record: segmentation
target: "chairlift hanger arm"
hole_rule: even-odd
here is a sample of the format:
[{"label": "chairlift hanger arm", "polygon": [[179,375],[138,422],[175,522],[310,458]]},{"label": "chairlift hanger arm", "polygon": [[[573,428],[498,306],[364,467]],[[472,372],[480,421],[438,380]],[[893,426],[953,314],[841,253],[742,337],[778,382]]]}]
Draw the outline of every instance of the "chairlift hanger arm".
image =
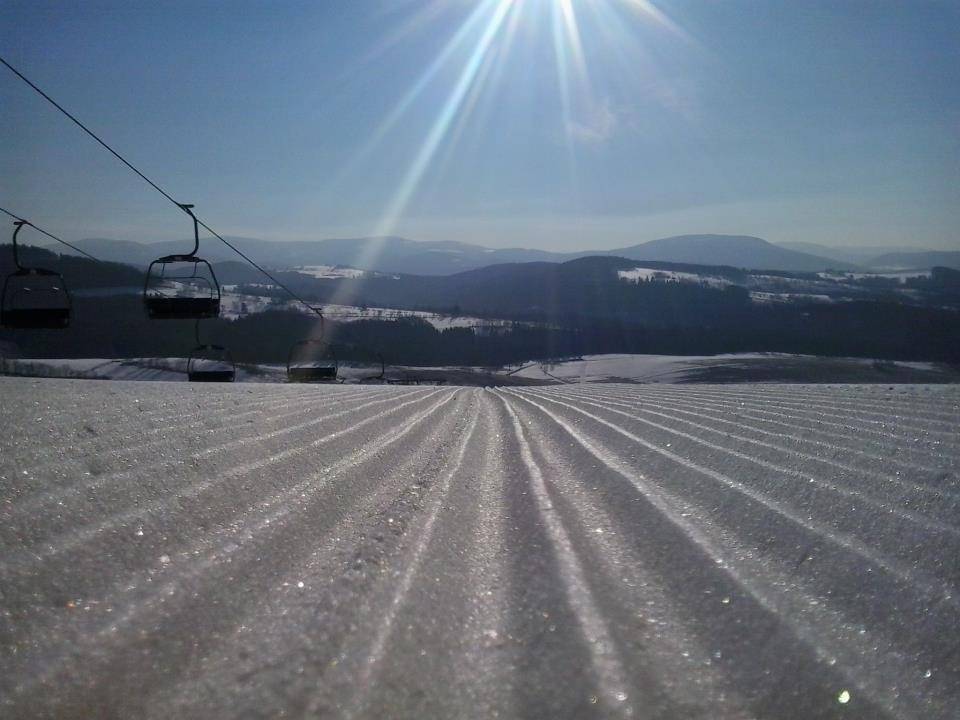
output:
[{"label": "chairlift hanger arm", "polygon": [[23,226],[29,224],[29,222],[25,220],[14,220],[15,229],[13,233],[11,241],[12,243],[12,249],[14,262],[18,270],[21,271],[25,269],[21,264],[19,260],[19,255],[17,241],[17,237]]},{"label": "chairlift hanger arm", "polygon": [[99,259],[86,252],[66,241],[41,228],[4,208],[0,207],[0,211],[17,221],[20,221],[28,225],[38,232],[86,257],[99,263]]},{"label": "chairlift hanger arm", "polygon": [[186,256],[191,257],[195,256],[199,249],[199,231],[198,220],[192,210],[195,205],[191,204],[177,203],[182,210],[190,216],[193,222],[194,234],[194,245],[193,250]]},{"label": "chairlift hanger arm", "polygon": [[[12,253],[16,270],[5,278],[0,296],[0,326],[25,329],[58,329],[68,327],[72,308],[72,300],[62,275],[57,271],[36,267],[26,267],[21,264],[19,256],[18,234],[26,224],[32,226],[29,221],[17,217],[14,223],[15,229],[12,235]],[[48,299],[46,304],[37,305],[35,301],[24,301],[24,297],[37,295]],[[48,304],[51,296],[54,300],[53,305]]]},{"label": "chairlift hanger arm", "polygon": [[325,319],[323,314],[321,310],[312,306],[309,306],[311,310],[319,317],[320,323],[320,335],[319,339],[323,339],[325,335]]}]

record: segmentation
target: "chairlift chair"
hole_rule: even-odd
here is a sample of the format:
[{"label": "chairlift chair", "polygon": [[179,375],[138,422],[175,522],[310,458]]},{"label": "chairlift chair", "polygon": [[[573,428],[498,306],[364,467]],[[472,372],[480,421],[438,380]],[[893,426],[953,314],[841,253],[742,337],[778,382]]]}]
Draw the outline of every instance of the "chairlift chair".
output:
[{"label": "chairlift chair", "polygon": [[193,219],[195,245],[190,253],[169,255],[154,260],[148,268],[143,291],[144,303],[149,319],[202,319],[218,317],[220,312],[221,290],[210,262],[196,256],[199,249],[199,237],[198,220],[192,211],[193,205],[183,204],[179,206]]},{"label": "chairlift chair", "polygon": [[214,344],[201,344],[199,337],[199,320],[197,320],[195,330],[197,345],[191,352],[188,359],[187,372],[189,382],[234,382],[236,375],[236,365],[231,354],[225,347]]},{"label": "chairlift chair", "polygon": [[[328,344],[321,340],[313,339],[297,341],[291,348],[288,356],[287,369],[287,376],[288,382],[332,382],[337,380],[339,367],[336,356]],[[310,354],[306,357],[309,348],[320,348],[320,352]]]},{"label": "chairlift chair", "polygon": [[234,382],[236,375],[236,366],[228,350],[223,346],[211,344],[197,346],[191,353],[188,360],[187,374],[189,382]]},{"label": "chairlift chair", "polygon": [[52,270],[22,266],[20,262],[17,241],[17,236],[23,226],[31,223],[18,219],[14,224],[16,228],[13,233],[12,244],[13,259],[17,269],[5,278],[0,306],[0,325],[16,329],[62,329],[69,326],[72,304],[70,295],[61,273]]}]

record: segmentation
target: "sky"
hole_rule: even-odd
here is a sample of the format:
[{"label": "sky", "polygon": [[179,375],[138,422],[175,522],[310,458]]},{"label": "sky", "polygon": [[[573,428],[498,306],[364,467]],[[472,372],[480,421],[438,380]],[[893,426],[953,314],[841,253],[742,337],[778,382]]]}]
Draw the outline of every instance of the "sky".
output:
[{"label": "sky", "polygon": [[[326,0],[318,2],[5,0],[0,5],[0,54],[180,201],[195,203],[198,215],[224,235],[286,240],[387,235],[555,250],[607,249],[690,232],[745,234],[780,242],[960,249],[960,3],[950,0]],[[9,72],[0,66],[0,205],[69,240],[94,237],[147,241],[185,237],[192,230],[186,217]]]}]

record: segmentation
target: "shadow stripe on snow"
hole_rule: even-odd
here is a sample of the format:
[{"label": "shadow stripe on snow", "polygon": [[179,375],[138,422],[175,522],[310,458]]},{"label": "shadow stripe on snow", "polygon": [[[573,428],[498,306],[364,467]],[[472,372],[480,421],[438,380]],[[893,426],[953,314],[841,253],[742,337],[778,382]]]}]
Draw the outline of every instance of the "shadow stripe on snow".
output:
[{"label": "shadow stripe on snow", "polygon": [[542,522],[548,532],[563,578],[565,591],[569,599],[569,603],[580,623],[582,632],[588,644],[595,682],[601,695],[601,700],[609,713],[625,717],[631,716],[635,707],[642,707],[643,698],[632,698],[627,695],[629,687],[618,652],[604,620],[597,607],[579,559],[561,520],[554,513],[541,469],[534,459],[528,440],[516,414],[507,398],[500,396],[509,413],[513,432],[519,443],[521,456]]},{"label": "shadow stripe on snow", "polygon": [[[690,577],[690,567],[679,560],[688,553],[697,559],[697,580],[716,593],[718,578],[729,579],[694,545],[689,545],[687,536],[641,493],[639,503],[635,484],[606,465],[597,466],[597,457],[581,444],[569,442],[569,433],[527,402],[514,402],[514,409],[529,434],[537,440],[530,446],[541,467],[551,468],[546,480],[553,508],[565,521],[599,606],[618,645],[631,685],[644,687],[643,717],[700,717],[751,718],[744,697],[766,694],[761,684],[732,684],[727,674],[718,671],[714,650],[718,647],[711,636],[709,647],[687,627],[691,618],[702,619],[695,613],[686,618],[675,610],[685,599],[670,594],[672,576]],[[747,653],[728,657],[742,671],[744,662],[754,663],[757,680],[771,668]],[[652,559],[670,567],[667,573],[651,571]],[[693,592],[688,584],[680,595]],[[714,618],[711,613],[709,627],[714,630]]]},{"label": "shadow stripe on snow", "polygon": [[[773,405],[790,407],[844,420],[849,427],[850,419],[876,423],[891,423],[912,433],[922,433],[933,434],[955,439],[955,432],[952,420],[929,419],[913,415],[898,414],[867,410],[859,406],[856,401],[851,401],[852,408],[809,399],[798,392],[784,395],[764,392],[751,387],[749,392],[751,398],[755,398],[757,402],[766,404],[771,400]],[[728,391],[719,391],[718,395],[733,398],[738,396]],[[906,420],[920,421],[930,426],[912,424]],[[873,421],[871,417],[879,418]]]},{"label": "shadow stripe on snow", "polygon": [[[177,411],[158,417],[152,417],[157,413],[148,410],[132,413],[129,408],[107,414],[98,409],[90,419],[93,424],[88,425],[94,432],[97,427],[122,427],[134,417],[138,421],[147,421],[153,426],[144,430],[143,435],[151,435],[182,426],[174,422],[203,413],[207,414],[205,418],[199,418],[191,423],[191,427],[201,427],[206,423],[219,421],[225,415],[225,411],[241,411],[231,417],[246,416],[263,408],[291,407],[310,399],[321,401],[315,396],[309,398],[285,395],[280,398],[272,396],[248,399],[244,402],[236,402],[229,394],[220,399],[215,398],[213,403],[198,405],[195,397],[172,397],[171,404],[181,404]],[[124,438],[112,434],[106,448],[93,449],[100,438],[95,435],[82,438],[81,443],[71,446],[72,451],[87,451],[100,452],[122,446]],[[60,417],[44,416],[44,424],[53,425],[69,424],[81,420],[72,416],[76,410],[72,406],[69,412],[60,413]],[[24,459],[13,458],[19,470],[35,471],[57,462],[43,462],[24,466]],[[45,437],[41,446],[30,449],[35,452],[47,450],[50,446]],[[19,407],[25,411],[28,403]],[[32,418],[35,413],[27,413]],[[20,424],[13,420],[15,426]],[[70,435],[63,438],[70,439]]]},{"label": "shadow stripe on snow", "polygon": [[[398,612],[403,605],[420,568],[423,557],[432,539],[434,525],[449,491],[454,475],[461,467],[468,446],[474,436],[480,414],[478,402],[471,415],[468,426],[450,459],[437,489],[433,494],[427,514],[413,548],[409,554],[389,604],[378,617],[375,633],[364,656],[367,660],[358,673],[352,679],[354,686],[350,704],[339,709],[345,719],[363,714],[370,690],[382,663]],[[319,701],[315,699],[307,704],[306,713],[315,714],[321,710]]]},{"label": "shadow stripe on snow", "polygon": [[[303,514],[304,508],[290,501],[308,490],[315,493],[322,488],[329,488],[333,480],[404,438],[457,396],[456,392],[436,390],[428,398],[445,392],[445,397],[424,410],[406,419],[403,425],[382,437],[372,445],[362,447],[280,494],[261,502],[254,517],[247,516],[243,525],[235,528],[228,539],[206,536],[191,546],[172,552],[189,557],[189,569],[179,574],[170,572],[176,569],[174,564],[161,562],[143,572],[140,577],[127,578],[116,583],[107,593],[93,601],[98,604],[126,604],[129,610],[109,618],[97,629],[87,629],[75,639],[66,657],[62,652],[48,651],[34,661],[17,659],[23,666],[44,667],[45,671],[21,680],[12,690],[21,696],[39,684],[50,684],[57,675],[75,672],[69,667],[75,654],[85,647],[90,651],[136,621],[141,621],[142,614],[162,609],[168,598],[176,594],[187,580],[201,577],[221,562],[231,563],[232,556],[247,548],[252,541],[264,542],[263,533],[283,532],[284,526],[280,521],[292,513]],[[100,662],[110,662],[111,658],[98,651]],[[231,565],[231,572],[239,572],[236,565]],[[147,589],[132,595],[133,591],[140,588]],[[255,557],[250,562],[259,562]]]},{"label": "shadow stripe on snow", "polygon": [[[699,388],[695,389],[685,386],[684,392],[687,397],[705,398],[715,402],[720,402],[719,398],[733,406],[782,418],[792,419],[813,423],[815,427],[810,429],[826,427],[848,430],[855,428],[857,432],[874,435],[908,445],[914,444],[918,439],[916,432],[906,435],[889,431],[881,421],[870,421],[861,419],[855,423],[847,416],[821,413],[815,410],[808,410],[805,406],[796,407],[797,403],[790,404],[765,401],[754,394],[746,392],[734,398],[727,400],[730,396],[726,394],[719,395],[710,393]],[[838,418],[846,422],[840,422],[824,419],[825,416]],[[943,440],[935,440],[936,444],[942,444]],[[878,423],[884,427],[875,427]]]},{"label": "shadow stripe on snow", "polygon": [[[960,536],[960,529],[953,524],[942,522],[934,518],[900,508],[895,504],[903,498],[887,499],[875,496],[869,491],[848,489],[809,474],[787,467],[723,446],[708,442],[694,435],[647,420],[639,416],[613,408],[613,404],[629,407],[631,406],[613,401],[595,402],[582,395],[567,395],[572,399],[631,419],[679,436],[715,450],[721,451],[782,474],[790,475],[806,481],[811,481],[827,490],[863,501],[887,513],[891,513],[929,529]],[[930,496],[935,500],[944,499],[950,500],[952,509],[960,499],[958,495],[933,488],[905,482],[888,473],[866,471],[854,466],[730,432],[665,413],[645,409],[641,407],[635,410],[687,426],[810,461],[830,466],[868,479],[879,478],[903,491]]]},{"label": "shadow stripe on snow", "polygon": [[[98,512],[97,506],[90,507],[94,497],[101,507],[107,507],[115,515],[121,514],[129,503],[125,501],[118,505],[110,496],[120,493],[119,498],[141,504],[143,498],[128,492],[125,482],[145,474],[142,467],[134,467],[107,474],[89,477],[71,486],[36,495],[20,503],[8,505],[0,515],[5,520],[0,535],[12,536],[14,542],[25,547],[34,547],[63,532],[65,527],[74,530],[73,524],[75,520],[83,521],[83,513]],[[257,429],[252,436],[229,441],[219,446],[195,452],[150,468],[148,473],[163,479],[152,493],[170,496],[169,480],[191,470],[184,470],[185,464],[194,463],[218,452],[235,447],[253,447],[253,441],[260,442],[352,414],[362,409],[386,402],[394,402],[409,395],[386,398],[348,407],[343,410],[297,425],[288,426],[272,432],[257,434]],[[31,541],[25,539],[28,535],[35,534],[37,529],[35,513],[46,506],[56,513],[42,527],[46,532]],[[232,468],[224,470],[217,469],[217,474],[230,473]],[[66,505],[66,501],[75,501],[74,506]]]},{"label": "shadow stripe on snow", "polygon": [[[932,455],[955,451],[949,443],[944,444],[942,440],[925,438],[920,442],[917,437],[906,437],[864,426],[838,423],[800,414],[756,407],[746,397],[739,402],[722,401],[691,391],[686,396],[687,401],[701,407],[708,407],[716,412],[728,412],[761,423],[779,425],[836,440],[841,438],[858,444],[870,446],[876,453],[884,453],[894,449],[898,456],[905,458],[903,465],[907,468],[918,468],[931,473],[941,473],[949,471],[946,467],[925,465]],[[655,396],[659,399],[670,403],[675,398]],[[886,455],[878,454],[876,456],[886,461]],[[849,433],[855,430],[856,436]]]},{"label": "shadow stripe on snow", "polygon": [[[449,463],[449,448],[466,431],[470,415],[468,405],[476,402],[476,391],[456,393],[456,400],[436,422],[432,417],[420,425],[421,432],[390,452],[389,458],[371,457],[369,461],[387,462],[388,473],[378,480],[376,466],[367,471],[360,464],[349,469],[337,489],[329,488],[324,499],[313,500],[314,509],[328,517],[332,511],[344,514],[341,520],[307,543],[313,549],[306,555],[300,548],[307,540],[294,540],[293,554],[270,587],[278,592],[259,593],[249,607],[239,607],[226,633],[205,649],[201,658],[147,703],[149,708],[159,708],[157,718],[230,715],[235,707],[254,707],[265,717],[307,715],[306,707],[311,698],[321,707],[324,692],[330,701],[317,714],[340,714],[366,659],[367,627],[373,630],[383,607],[389,606],[393,579],[400,574],[388,572],[393,560],[402,556],[409,532],[414,541],[422,514]],[[401,704],[390,705],[389,716],[401,716]],[[237,675],[244,677],[242,688],[232,684]],[[338,674],[347,676],[341,683]]]},{"label": "shadow stripe on snow", "polygon": [[[124,469],[87,478],[68,485],[39,491],[20,498],[17,503],[8,503],[3,513],[14,519],[17,515],[32,513],[47,504],[61,502],[68,497],[118,481],[136,474],[137,469]],[[261,425],[251,429],[251,433],[243,438],[236,438],[236,428],[225,424],[247,415],[244,413],[234,416],[212,431],[195,437],[205,439],[226,435],[235,438],[221,445],[197,451],[185,457],[189,459],[198,459],[253,440],[262,440],[304,428],[364,407],[390,400],[383,399],[362,404],[333,415],[326,415],[299,425],[293,425],[268,433],[263,433],[258,429]],[[336,403],[365,399],[362,395],[354,398],[330,402],[322,400],[306,405],[300,404],[293,410],[262,418],[264,425],[305,413],[313,412],[317,407],[330,407]],[[176,438],[164,437],[155,441],[138,445],[129,451],[134,458],[137,454],[174,443]],[[257,409],[251,414],[261,414]]]},{"label": "shadow stripe on snow", "polygon": [[[944,472],[945,468],[924,465],[920,460],[902,461],[897,458],[869,452],[863,449],[865,442],[887,449],[894,447],[892,443],[881,444],[878,440],[869,440],[862,437],[824,430],[815,426],[795,424],[749,414],[744,408],[732,403],[725,404],[720,402],[675,395],[663,396],[645,391],[632,396],[633,403],[622,402],[626,405],[636,406],[647,402],[662,409],[672,409],[726,424],[733,425],[765,436],[786,438],[801,444],[811,444],[845,454],[857,455],[882,465],[900,467],[907,471],[921,470],[932,473]],[[907,452],[919,456],[929,456],[929,452],[918,450],[911,445],[902,444],[895,446],[899,453]],[[768,426],[775,425],[787,428],[792,432],[777,432],[766,430],[744,421],[745,418]],[[840,445],[808,436],[819,435],[835,440],[841,438],[854,441],[857,445]],[[596,393],[595,397],[607,400],[623,400],[625,396]],[[710,414],[716,413],[734,414],[739,420],[733,421]],[[807,435],[796,435],[797,430],[802,431]],[[918,485],[927,489],[933,486]]]},{"label": "shadow stripe on snow", "polygon": [[[895,716],[925,718],[931,715],[917,708],[927,699],[922,693],[914,693],[914,687],[903,685],[913,667],[903,665],[905,657],[898,647],[880,654],[881,648],[866,630],[858,633],[845,616],[836,614],[801,590],[790,577],[780,575],[771,567],[755,558],[752,549],[740,545],[723,530],[712,526],[703,516],[701,511],[661,488],[648,482],[643,475],[613,459],[565,421],[525,395],[515,394],[566,431],[568,435],[603,464],[632,484],[643,497],[686,536],[689,542],[701,550],[765,611],[776,616],[822,661],[833,665],[839,657],[845,662],[836,669],[846,678],[847,685],[862,692],[861,697],[878,698],[894,710]],[[800,609],[807,614],[814,613],[826,628],[800,622]],[[863,717],[871,718],[877,715],[869,700]],[[881,668],[864,665],[864,660],[883,660]],[[741,572],[751,566],[756,570],[752,575]],[[690,518],[700,520],[699,528]],[[719,539],[710,539],[719,534]]]},{"label": "shadow stripe on snow", "polygon": [[[924,407],[922,412],[918,410],[916,402],[897,399],[884,399],[878,402],[872,393],[863,392],[864,385],[853,386],[859,393],[858,399],[851,399],[845,394],[840,396],[834,391],[827,393],[817,390],[817,386],[804,385],[802,390],[791,390],[784,392],[785,386],[781,385],[776,391],[766,387],[756,388],[755,392],[760,396],[783,397],[799,396],[805,401],[812,399],[820,405],[840,408],[850,406],[854,409],[874,408],[877,414],[888,415],[893,409],[895,417],[906,417],[929,422],[945,421],[951,423],[960,422],[960,411],[955,404],[956,398],[948,399],[944,396],[952,392],[949,386],[939,390],[940,396],[923,399],[941,405],[944,409],[933,409],[928,405]],[[876,384],[870,384],[870,389],[877,388]],[[946,406],[954,402],[952,409]],[[902,411],[903,415],[895,415]]]},{"label": "shadow stripe on snow", "polygon": [[[953,589],[935,578],[928,578],[900,562],[877,554],[870,546],[858,539],[809,518],[801,517],[791,509],[723,473],[690,460],[646,440],[611,422],[573,405],[551,398],[545,398],[525,390],[522,395],[515,393],[533,404],[528,395],[564,406],[610,429],[631,441],[687,469],[710,478],[751,500],[792,524],[873,564],[903,583],[917,590],[931,601],[948,605],[955,609],[960,609],[960,602],[953,597]],[[539,406],[546,413],[552,415],[545,407]]]},{"label": "shadow stripe on snow", "polygon": [[[300,455],[308,449],[315,448],[325,443],[366,426],[409,405],[429,399],[440,391],[436,391],[399,404],[355,424],[295,447],[289,448],[251,463],[246,463],[221,471],[217,477],[202,480],[185,488],[177,488],[174,495],[109,517],[99,522],[42,542],[45,547],[39,548],[33,546],[21,550],[17,555],[23,554],[30,558],[43,558],[55,556],[84,542],[111,528],[123,525],[133,520],[164,509],[185,498],[197,495],[210,487],[222,484],[228,480],[258,470],[286,459]],[[356,410],[347,410],[337,416],[346,415]],[[327,416],[325,420],[334,419],[335,416]]]}]

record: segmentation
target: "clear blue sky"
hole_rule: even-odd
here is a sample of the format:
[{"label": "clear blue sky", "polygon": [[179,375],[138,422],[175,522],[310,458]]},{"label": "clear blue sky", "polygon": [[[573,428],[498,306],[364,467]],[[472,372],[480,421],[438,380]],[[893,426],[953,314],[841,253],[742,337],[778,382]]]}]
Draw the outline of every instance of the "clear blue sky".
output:
[{"label": "clear blue sky", "polygon": [[[608,248],[676,234],[707,232],[754,234],[775,241],[808,241],[836,245],[908,245],[960,249],[960,3],[952,1],[736,0],[331,0],[312,2],[57,2],[6,0],[0,6],[0,53],[180,199],[196,203],[199,213],[222,233],[269,239],[312,239],[380,234],[555,249]],[[9,73],[0,67],[0,203],[63,236],[150,240],[185,236],[185,218]]]}]

